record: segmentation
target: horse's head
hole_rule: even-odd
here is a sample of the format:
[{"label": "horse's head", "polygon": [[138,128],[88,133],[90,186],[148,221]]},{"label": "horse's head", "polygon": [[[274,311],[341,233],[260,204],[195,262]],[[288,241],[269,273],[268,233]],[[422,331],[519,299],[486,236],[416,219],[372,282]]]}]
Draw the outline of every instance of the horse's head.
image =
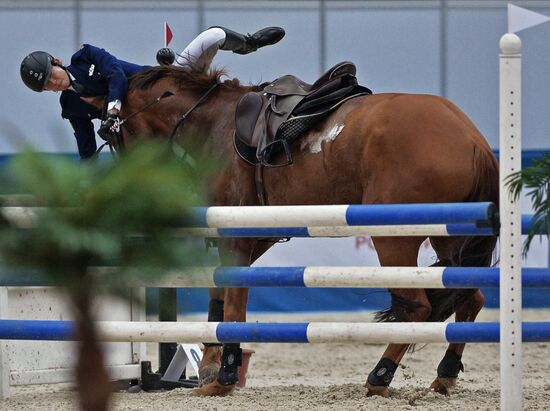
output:
[{"label": "horse's head", "polygon": [[[214,70],[208,73],[200,72],[188,68],[184,69],[172,66],[162,66],[148,69],[130,78],[128,96],[123,105],[122,119],[127,118],[127,126],[124,132],[125,140],[132,140],[132,133],[143,138],[166,137],[172,137],[178,142],[188,145],[189,141],[185,141],[187,136],[194,135],[209,136],[220,123],[232,123],[234,114],[226,106],[242,94],[241,88],[238,82],[231,81],[221,82],[220,78],[224,72],[220,70]],[[169,97],[161,98],[169,93]]]}]

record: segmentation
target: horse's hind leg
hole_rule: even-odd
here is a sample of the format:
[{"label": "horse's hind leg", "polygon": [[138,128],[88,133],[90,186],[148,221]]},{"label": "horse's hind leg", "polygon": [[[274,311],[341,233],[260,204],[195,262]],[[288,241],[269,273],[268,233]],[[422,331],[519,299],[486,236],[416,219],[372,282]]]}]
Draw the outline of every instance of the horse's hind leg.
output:
[{"label": "horse's hind leg", "polygon": [[[392,307],[383,313],[382,321],[400,321],[421,322],[427,319],[431,312],[431,307],[424,289],[390,289],[392,300]],[[418,250],[424,238],[373,238],[381,266],[417,266]],[[398,365],[410,344],[389,344],[375,368],[371,371],[365,384],[368,390],[368,396],[377,395],[388,397],[390,393],[388,389]]]},{"label": "horse's hind leg", "polygon": [[[437,392],[448,396],[456,385],[457,377],[460,371],[465,371],[461,359],[466,344],[451,343],[446,352],[437,369],[438,376],[432,383],[430,388]],[[459,307],[456,312],[456,322],[473,322],[484,305],[484,296],[480,290],[476,290],[474,294]]]}]

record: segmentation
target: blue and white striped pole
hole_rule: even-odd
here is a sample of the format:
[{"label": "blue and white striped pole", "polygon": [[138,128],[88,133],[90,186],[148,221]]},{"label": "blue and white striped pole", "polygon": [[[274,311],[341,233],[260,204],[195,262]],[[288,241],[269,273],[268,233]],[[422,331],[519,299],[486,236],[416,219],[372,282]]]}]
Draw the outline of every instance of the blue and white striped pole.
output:
[{"label": "blue and white striped pole", "polygon": [[[494,204],[489,202],[472,202],[464,203],[391,204],[353,205],[278,206],[202,207],[191,209],[188,216],[184,221],[184,226],[211,228],[246,228],[318,226],[323,227],[339,226],[388,225],[456,224],[480,224],[484,226],[491,225],[495,210]],[[22,227],[32,226],[37,214],[44,208],[14,207],[2,207],[1,212],[4,217],[17,223]]]},{"label": "blue and white striped pole", "polygon": [[[250,223],[245,226],[215,227],[186,227],[174,229],[174,234],[183,236],[224,237],[311,237],[339,237],[362,236],[474,236],[486,236],[495,235],[494,227],[486,221],[482,224],[473,222],[459,223],[424,224],[415,223],[411,224],[357,225],[325,225],[319,226],[307,225],[305,221],[293,222],[297,225],[282,226],[271,220],[269,223],[264,222],[261,227],[254,227]],[[34,207],[4,207],[0,209],[3,216],[21,228],[32,228],[41,209]],[[522,215],[522,234],[528,234],[535,222],[533,215]],[[539,230],[538,234],[545,234],[545,224]],[[310,206],[314,207],[350,207],[348,206]],[[243,207],[243,212],[252,207]],[[209,212],[202,209],[199,214]],[[202,215],[199,219],[204,219],[206,215]],[[352,206],[356,207],[372,207],[370,206]]]},{"label": "blue and white striped pole", "polygon": [[435,224],[486,223],[493,220],[495,209],[494,204],[487,202],[477,203],[436,203],[414,204],[384,204],[348,205],[285,206],[205,207],[193,209],[189,217],[189,226],[197,227],[224,228],[238,227],[242,228],[255,227],[338,226]]},{"label": "blue and white striped pole", "polygon": [[298,238],[337,237],[376,236],[470,236],[490,236],[495,235],[494,228],[490,226],[479,226],[473,223],[464,223],[462,224],[417,224],[409,225],[333,226],[307,226],[285,227],[213,228],[196,227],[175,229],[176,235],[186,236],[219,237],[273,237]]},{"label": "blue and white striped pole", "polygon": [[[198,341],[216,343],[240,342],[247,343],[371,343],[379,344],[394,343],[428,343],[432,342],[467,343],[493,343],[499,341],[499,324],[494,322],[480,323],[327,323],[316,322],[308,323],[223,323],[209,322],[205,323],[191,322],[127,322],[105,321],[96,323],[100,341],[109,342],[165,342],[194,343]],[[69,321],[0,320],[0,340],[38,340],[63,341],[76,339],[74,323]],[[524,342],[539,342],[550,341],[550,322],[525,322],[522,337]]]},{"label": "blue and white striped pole", "polygon": [[[121,278],[121,274],[116,272],[116,268],[108,267],[90,269],[91,273],[100,283],[121,282],[130,287],[166,287],[170,288],[189,287],[221,288],[238,287],[255,288],[259,287],[348,288],[468,288],[499,287],[500,280],[498,267],[385,267],[368,267],[296,266],[294,267],[192,267],[159,275],[145,275],[138,273]],[[8,269],[0,271],[0,287],[16,287],[45,286],[52,285],[44,277],[35,272]],[[523,287],[540,288],[550,287],[550,268],[523,268]]]}]

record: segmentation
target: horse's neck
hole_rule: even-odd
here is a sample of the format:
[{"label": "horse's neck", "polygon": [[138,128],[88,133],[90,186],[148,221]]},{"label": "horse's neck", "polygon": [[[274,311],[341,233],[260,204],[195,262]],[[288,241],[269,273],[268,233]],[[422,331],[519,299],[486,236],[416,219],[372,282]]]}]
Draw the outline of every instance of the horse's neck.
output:
[{"label": "horse's neck", "polygon": [[204,103],[204,107],[200,114],[193,123],[195,127],[206,140],[203,147],[204,152],[211,154],[217,154],[222,156],[226,156],[228,151],[232,151],[233,147],[231,136],[235,126],[235,109],[237,104],[240,99],[248,90],[245,88],[227,89],[222,86],[221,90],[211,100]]}]

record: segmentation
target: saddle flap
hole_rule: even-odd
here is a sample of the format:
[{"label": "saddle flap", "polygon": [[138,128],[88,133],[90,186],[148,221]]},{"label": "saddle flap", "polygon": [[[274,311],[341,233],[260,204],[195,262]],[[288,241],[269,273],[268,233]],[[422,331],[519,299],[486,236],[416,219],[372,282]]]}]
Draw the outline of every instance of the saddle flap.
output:
[{"label": "saddle flap", "polygon": [[241,140],[251,146],[255,146],[253,140],[255,127],[263,106],[264,100],[260,94],[255,92],[248,92],[240,100],[237,105],[235,113],[235,128],[237,134]]}]

